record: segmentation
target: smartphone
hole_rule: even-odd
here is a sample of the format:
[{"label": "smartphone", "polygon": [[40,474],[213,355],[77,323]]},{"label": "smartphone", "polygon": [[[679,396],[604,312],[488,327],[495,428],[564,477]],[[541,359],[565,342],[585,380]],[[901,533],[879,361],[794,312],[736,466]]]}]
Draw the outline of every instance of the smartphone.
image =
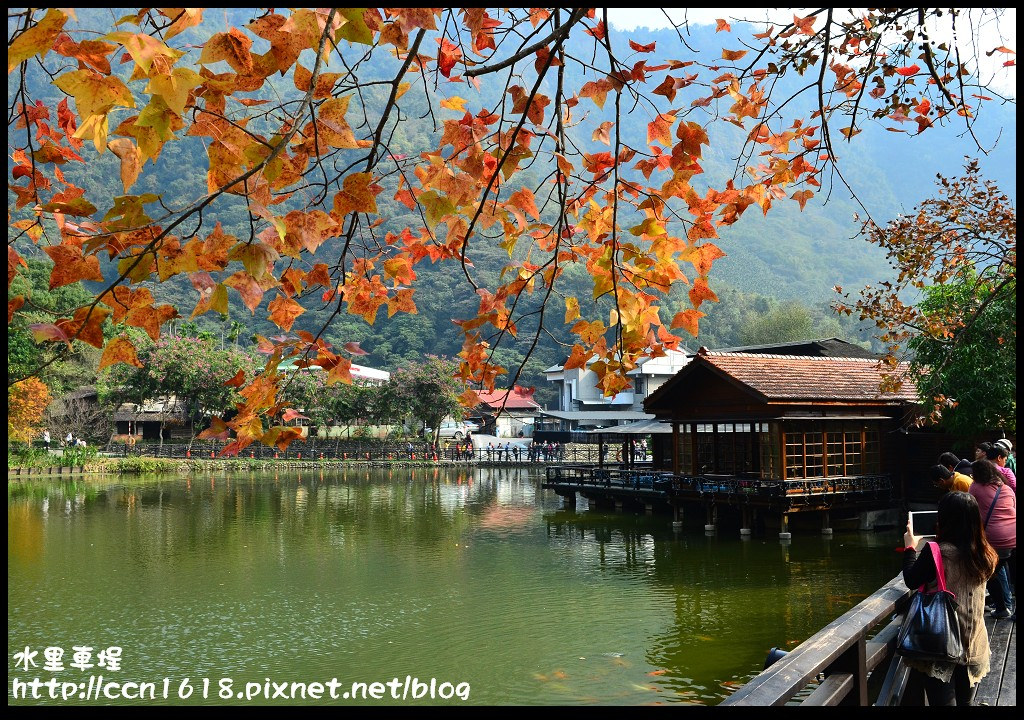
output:
[{"label": "smartphone", "polygon": [[918,511],[909,513],[910,530],[913,535],[923,537],[932,537],[936,536],[937,511]]}]

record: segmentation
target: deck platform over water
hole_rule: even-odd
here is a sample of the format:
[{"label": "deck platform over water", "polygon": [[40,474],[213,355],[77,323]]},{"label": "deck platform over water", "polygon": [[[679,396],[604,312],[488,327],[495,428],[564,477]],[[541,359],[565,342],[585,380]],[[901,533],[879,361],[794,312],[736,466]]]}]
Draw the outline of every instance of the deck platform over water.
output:
[{"label": "deck platform over water", "polygon": [[548,466],[543,486],[566,498],[580,492],[584,497],[621,502],[632,501],[645,504],[663,504],[696,503],[769,509],[776,512],[789,513],[805,510],[868,509],[891,506],[893,500],[892,483],[889,475],[871,475],[801,480],[768,480],[755,477],[720,475],[681,475],[640,466],[626,467],[583,465]]}]

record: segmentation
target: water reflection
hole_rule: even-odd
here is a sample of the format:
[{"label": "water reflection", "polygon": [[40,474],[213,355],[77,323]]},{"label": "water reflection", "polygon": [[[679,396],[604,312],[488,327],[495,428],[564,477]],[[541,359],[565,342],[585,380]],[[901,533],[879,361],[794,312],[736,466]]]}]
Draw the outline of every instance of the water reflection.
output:
[{"label": "water reflection", "polygon": [[472,683],[471,702],[486,704],[559,704],[675,702],[716,703],[760,668],[768,647],[795,645],[896,574],[898,560],[877,534],[796,537],[788,547],[773,540],[672,530],[668,517],[562,510],[559,498],[539,488],[540,480],[519,469],[452,470],[429,468],[220,475],[127,482],[37,481],[8,485],[9,651],[29,645],[115,644],[125,646],[126,666],[140,679],[177,675],[304,680],[385,680],[407,674]]}]

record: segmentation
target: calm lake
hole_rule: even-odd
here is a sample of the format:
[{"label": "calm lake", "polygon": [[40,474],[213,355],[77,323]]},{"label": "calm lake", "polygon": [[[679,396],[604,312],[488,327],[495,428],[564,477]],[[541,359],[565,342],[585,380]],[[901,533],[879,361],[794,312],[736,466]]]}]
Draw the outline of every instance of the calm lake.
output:
[{"label": "calm lake", "polygon": [[[787,547],[773,535],[744,540],[730,532],[707,537],[699,526],[675,533],[667,516],[562,509],[559,497],[540,488],[541,476],[522,469],[438,469],[357,469],[122,480],[35,480],[8,485],[8,681],[38,677],[78,682],[98,673],[119,681],[210,680],[210,702],[217,702],[218,680],[229,677],[239,691],[246,682],[342,682],[388,682],[394,678],[469,684],[469,704],[717,704],[761,669],[769,647],[792,648],[899,573],[899,532],[838,532],[831,538],[796,532]],[[71,669],[73,646],[92,646],[94,654],[110,646],[122,647],[121,671]],[[45,672],[43,648],[64,647],[64,672]],[[28,647],[39,652],[29,673],[16,666],[14,656]]]}]

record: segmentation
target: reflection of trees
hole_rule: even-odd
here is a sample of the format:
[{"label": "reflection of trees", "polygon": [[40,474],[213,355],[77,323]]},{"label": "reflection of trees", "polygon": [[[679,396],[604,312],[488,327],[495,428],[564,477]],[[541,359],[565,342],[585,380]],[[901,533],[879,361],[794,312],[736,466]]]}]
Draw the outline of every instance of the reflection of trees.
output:
[{"label": "reflection of trees", "polygon": [[[862,534],[830,540],[819,536],[800,537],[784,546],[776,538],[743,540],[731,537],[673,533],[664,519],[633,515],[563,512],[545,514],[549,543],[562,546],[574,562],[591,562],[607,573],[628,576],[649,584],[654,599],[671,605],[671,624],[646,643],[648,663],[667,672],[655,681],[663,688],[715,704],[760,670],[768,650],[774,646],[791,649],[889,580],[898,570],[891,556],[895,536]],[[712,687],[695,686],[689,677],[714,677],[717,683]],[[629,608],[623,608],[624,622],[628,622]]]},{"label": "reflection of trees", "polygon": [[319,551],[328,546],[374,546],[399,551],[410,546],[449,547],[502,502],[500,496],[511,495],[507,489],[499,492],[499,486],[509,483],[509,478],[462,469],[437,468],[415,469],[372,469],[335,472],[316,470],[269,475],[195,476],[188,479],[133,484],[45,481],[9,484],[9,503],[62,505],[69,501],[85,510],[101,506],[121,512],[127,520],[125,551],[145,564],[146,558],[160,556],[176,561],[216,549],[238,546],[251,533],[270,535],[277,544]]}]

